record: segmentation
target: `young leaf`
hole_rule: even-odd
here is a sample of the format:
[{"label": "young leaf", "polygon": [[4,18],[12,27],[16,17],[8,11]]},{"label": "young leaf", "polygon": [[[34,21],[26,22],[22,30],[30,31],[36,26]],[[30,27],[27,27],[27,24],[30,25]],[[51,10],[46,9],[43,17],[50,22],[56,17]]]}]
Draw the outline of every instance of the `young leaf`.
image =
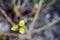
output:
[{"label": "young leaf", "polygon": [[24,27],[21,27],[19,30],[20,33],[23,34],[25,33],[25,31]]},{"label": "young leaf", "polygon": [[18,29],[18,25],[14,25],[11,29],[13,31],[17,31]]},{"label": "young leaf", "polygon": [[24,26],[25,25],[25,21],[23,20],[22,20],[19,22],[19,26]]}]

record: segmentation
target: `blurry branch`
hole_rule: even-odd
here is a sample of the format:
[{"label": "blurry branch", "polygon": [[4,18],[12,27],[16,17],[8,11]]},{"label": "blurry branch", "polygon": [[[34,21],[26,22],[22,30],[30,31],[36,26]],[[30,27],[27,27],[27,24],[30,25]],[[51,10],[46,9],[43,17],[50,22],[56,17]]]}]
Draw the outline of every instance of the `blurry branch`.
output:
[{"label": "blurry branch", "polygon": [[11,35],[14,36],[18,36],[20,34],[10,33],[0,32],[0,35],[3,35],[8,36],[6,35],[11,36]]},{"label": "blurry branch", "polygon": [[16,0],[12,0],[13,4],[17,3],[16,2]]},{"label": "blurry branch", "polygon": [[[18,16],[19,18],[20,13],[18,7],[17,9],[16,0],[13,0],[13,10],[15,14],[15,20],[16,20]],[[19,1],[18,5],[20,8],[20,1],[18,0]]]},{"label": "blurry branch", "polygon": [[25,7],[25,6],[29,0],[24,0],[23,4],[21,5],[21,9]]},{"label": "blurry branch", "polygon": [[18,0],[17,4],[17,8],[20,9],[21,4],[21,0]]},{"label": "blurry branch", "polygon": [[49,23],[41,28],[35,30],[32,32],[42,32],[40,31],[45,30],[51,27],[60,21],[60,18],[56,19],[58,20],[55,20],[50,23]]},{"label": "blurry branch", "polygon": [[1,2],[0,3],[0,7],[5,10],[7,9],[7,8],[4,3],[3,1]]},{"label": "blurry branch", "polygon": [[[26,38],[24,37],[29,38],[28,35],[23,35],[11,33],[5,33],[1,32],[0,34],[6,35],[11,36],[9,35],[16,36],[20,36],[22,38]],[[11,24],[11,25],[15,25],[15,24],[7,15],[4,10],[0,8],[0,9],[2,13]],[[26,28],[26,30],[27,30],[27,29]]]},{"label": "blurry branch", "polygon": [[[55,24],[60,21],[60,19],[58,19],[56,20],[51,23],[50,23],[47,25],[37,30],[33,31],[34,32],[41,32],[43,30],[47,29],[51,27]],[[0,35],[3,35],[8,36],[6,35],[11,36],[12,35],[13,36],[17,36],[18,37],[19,36],[21,38],[25,38],[29,36],[23,35],[12,33],[8,33],[0,32]]]},{"label": "blurry branch", "polygon": [[[51,23],[49,23],[41,28],[33,31],[34,32],[40,32],[41,31],[49,28],[55,24],[60,21],[60,19],[59,19],[57,20],[56,20]],[[52,5],[57,1],[55,0],[53,0],[49,3],[48,4],[46,7],[45,12],[44,10],[45,13],[48,12],[48,11]]]},{"label": "blurry branch", "polygon": [[11,25],[15,25],[15,23],[9,18],[4,10],[0,8],[0,10],[5,17],[8,21],[9,23],[10,21]]},{"label": "blurry branch", "polygon": [[24,13],[27,8],[26,7],[22,9],[21,8],[21,13]]},{"label": "blurry branch", "polygon": [[17,8],[21,9],[20,10],[20,13],[23,13],[26,9],[26,7],[25,7],[27,3],[29,0],[24,0],[23,4],[21,6],[21,0],[18,0]]},{"label": "blurry branch", "polygon": [[15,20],[18,16],[19,18],[20,13],[18,8],[17,8],[16,4],[12,4],[15,6],[13,6],[13,10],[15,13]]},{"label": "blurry branch", "polygon": [[31,26],[29,26],[29,29],[28,34],[30,38],[30,40],[32,40],[32,36],[31,38],[32,34],[32,31],[35,23],[38,17],[39,13],[41,10],[41,9],[43,2],[41,1],[40,0],[39,5],[37,11],[33,20],[31,24]]},{"label": "blurry branch", "polygon": [[50,8],[56,1],[57,0],[53,0],[49,3],[48,3],[44,12],[47,13]]},{"label": "blurry branch", "polygon": [[56,1],[57,0],[53,0],[47,5],[46,9],[49,9]]},{"label": "blurry branch", "polygon": [[24,35],[12,33],[2,32],[0,32],[0,35],[9,36],[16,36],[20,38],[21,39],[28,38],[29,40],[29,36],[28,35]]},{"label": "blurry branch", "polygon": [[39,15],[39,13],[41,10],[43,2],[41,1],[40,0],[39,5],[37,11],[34,18],[32,22],[29,30],[32,30],[37,19]]}]

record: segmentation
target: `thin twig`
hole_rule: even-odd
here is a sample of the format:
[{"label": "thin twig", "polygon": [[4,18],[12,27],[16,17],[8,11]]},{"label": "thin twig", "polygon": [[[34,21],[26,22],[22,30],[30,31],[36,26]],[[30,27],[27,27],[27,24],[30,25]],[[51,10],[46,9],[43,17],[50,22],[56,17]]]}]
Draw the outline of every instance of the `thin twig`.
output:
[{"label": "thin twig", "polygon": [[39,4],[37,11],[34,18],[32,22],[29,30],[32,30],[37,19],[40,11],[41,11],[42,6],[43,2],[40,1]]},{"label": "thin twig", "polygon": [[16,2],[16,0],[12,0],[13,4],[17,3]]},{"label": "thin twig", "polygon": [[57,18],[59,19],[52,21],[54,22],[49,23],[41,28],[35,30],[32,32],[42,32],[40,31],[45,30],[51,27],[55,24],[59,22],[60,20],[60,18]]},{"label": "thin twig", "polygon": [[21,5],[21,9],[25,7],[25,6],[29,0],[24,0],[23,4]]},{"label": "thin twig", "polygon": [[46,9],[49,9],[56,1],[57,0],[53,0],[47,5]]},{"label": "thin twig", "polygon": [[21,0],[18,0],[17,4],[17,8],[20,9],[21,4],[20,6],[21,3]]},{"label": "thin twig", "polygon": [[[54,25],[55,24],[59,21],[60,21],[60,19],[54,21],[53,22],[46,25],[39,29],[32,31],[35,32],[39,32],[45,29],[47,29]],[[47,6],[46,9],[46,13],[48,11],[51,6],[52,5],[57,1],[55,0],[56,1],[52,0]]]},{"label": "thin twig", "polygon": [[41,1],[40,0],[39,5],[37,11],[33,20],[30,27],[29,28],[28,34],[31,40],[32,40],[32,36],[31,38],[32,35],[32,31],[35,23],[38,17],[39,13],[41,10],[41,9],[43,2]]},{"label": "thin twig", "polygon": [[49,3],[48,3],[44,12],[45,13],[47,13],[50,8],[56,1],[57,0],[53,0]]},{"label": "thin twig", "polygon": [[[6,18],[12,25],[15,25],[15,23],[7,15],[3,9],[0,8],[1,11],[2,13]],[[4,35],[13,35],[13,36],[20,36],[21,38],[24,38],[24,37],[29,38],[29,37],[27,37],[27,35],[14,34],[14,33],[4,33],[2,32],[0,34],[4,34]],[[25,27],[26,28],[26,27]],[[26,30],[27,30],[27,29]]]},{"label": "thin twig", "polygon": [[[15,19],[16,21],[18,16],[19,18],[20,14],[20,10],[19,12],[18,6],[21,7],[20,6],[19,4],[20,4],[20,1],[18,5],[17,7],[16,2],[16,0],[13,0],[13,10],[15,14]],[[19,0],[18,0],[18,1],[19,1]]]},{"label": "thin twig", "polygon": [[0,10],[5,17],[8,21],[9,23],[10,21],[11,25],[15,25],[15,23],[9,18],[4,10],[0,8]]},{"label": "thin twig", "polygon": [[14,33],[10,33],[4,32],[0,32],[0,35],[3,35],[8,36],[6,35],[11,36],[11,35],[14,36],[18,36],[16,37],[20,36],[20,38],[26,38],[24,37],[28,38],[28,36],[26,35],[22,35]]}]

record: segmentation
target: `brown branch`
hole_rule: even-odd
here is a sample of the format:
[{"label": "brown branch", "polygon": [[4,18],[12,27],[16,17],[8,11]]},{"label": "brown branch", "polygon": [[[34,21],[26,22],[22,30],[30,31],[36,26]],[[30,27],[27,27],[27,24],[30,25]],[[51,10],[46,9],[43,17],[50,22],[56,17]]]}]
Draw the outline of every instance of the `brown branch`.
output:
[{"label": "brown branch", "polygon": [[[60,21],[60,19],[59,19],[57,20],[56,20],[51,23],[49,23],[41,28],[34,30],[32,31],[35,32],[39,32],[43,30],[47,29],[51,27],[55,24]],[[47,13],[49,9],[56,1],[57,0],[53,0],[47,5],[45,13],[46,11]]]},{"label": "brown branch", "polygon": [[49,9],[56,1],[57,0],[53,0],[49,3],[48,4],[46,8],[47,9]]},{"label": "brown branch", "polygon": [[50,8],[56,1],[57,0],[53,0],[49,3],[48,3],[44,12],[45,13],[47,13]]},{"label": "brown branch", "polygon": [[20,6],[21,3],[21,0],[18,0],[17,7],[19,10],[20,8],[21,4]]},{"label": "brown branch", "polygon": [[30,27],[29,28],[28,34],[31,40],[32,40],[32,36],[31,38],[32,34],[32,31],[35,23],[38,17],[39,13],[41,10],[41,9],[43,2],[41,0],[39,3],[39,7],[38,5],[37,11],[33,20]]},{"label": "brown branch", "polygon": [[11,25],[15,25],[15,24],[8,16],[4,10],[0,8],[0,10],[5,17],[8,21],[9,23],[10,21]]},{"label": "brown branch", "polygon": [[[22,40],[24,38],[28,38],[29,39],[28,35],[23,35],[19,34],[9,33],[0,32],[0,34],[6,35],[11,36],[9,35],[15,36],[19,36]],[[6,18],[12,25],[16,25],[15,24],[6,14],[4,10],[0,8],[0,9],[2,13]],[[27,28],[26,30],[28,31]]]},{"label": "brown branch", "polygon": [[59,19],[52,21],[54,22],[49,23],[41,28],[35,30],[32,32],[42,32],[40,31],[45,30],[51,27],[55,24],[59,22],[60,20],[60,18],[57,18]]},{"label": "brown branch", "polygon": [[26,35],[17,34],[13,33],[1,32],[0,31],[0,35],[3,35],[8,36],[6,35],[11,36],[12,35],[13,36],[17,36],[18,38],[18,36],[23,39],[24,38],[28,38],[28,36]]},{"label": "brown branch", "polygon": [[25,7],[25,6],[29,0],[24,0],[23,4],[21,5],[21,9]]},{"label": "brown branch", "polygon": [[39,4],[37,11],[34,18],[32,22],[29,30],[32,30],[37,19],[40,11],[41,11],[42,6],[43,2],[40,1]]}]

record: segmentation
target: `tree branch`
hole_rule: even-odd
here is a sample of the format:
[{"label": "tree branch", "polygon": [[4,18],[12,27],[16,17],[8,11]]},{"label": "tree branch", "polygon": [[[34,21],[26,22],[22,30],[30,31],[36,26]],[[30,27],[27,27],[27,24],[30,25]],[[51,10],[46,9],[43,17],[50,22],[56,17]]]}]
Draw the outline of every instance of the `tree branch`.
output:
[{"label": "tree branch", "polygon": [[43,2],[41,1],[40,0],[39,5],[37,11],[34,18],[32,22],[29,30],[32,30],[37,19],[40,11],[41,11],[42,6]]},{"label": "tree branch", "polygon": [[15,23],[9,18],[4,10],[0,8],[0,10],[5,17],[8,21],[9,23],[10,21],[11,25],[15,25]]},{"label": "tree branch", "polygon": [[55,24],[59,22],[60,20],[60,18],[57,18],[59,19],[52,21],[54,22],[49,23],[41,28],[35,30],[32,32],[42,32],[40,31],[45,30],[51,27]]}]

